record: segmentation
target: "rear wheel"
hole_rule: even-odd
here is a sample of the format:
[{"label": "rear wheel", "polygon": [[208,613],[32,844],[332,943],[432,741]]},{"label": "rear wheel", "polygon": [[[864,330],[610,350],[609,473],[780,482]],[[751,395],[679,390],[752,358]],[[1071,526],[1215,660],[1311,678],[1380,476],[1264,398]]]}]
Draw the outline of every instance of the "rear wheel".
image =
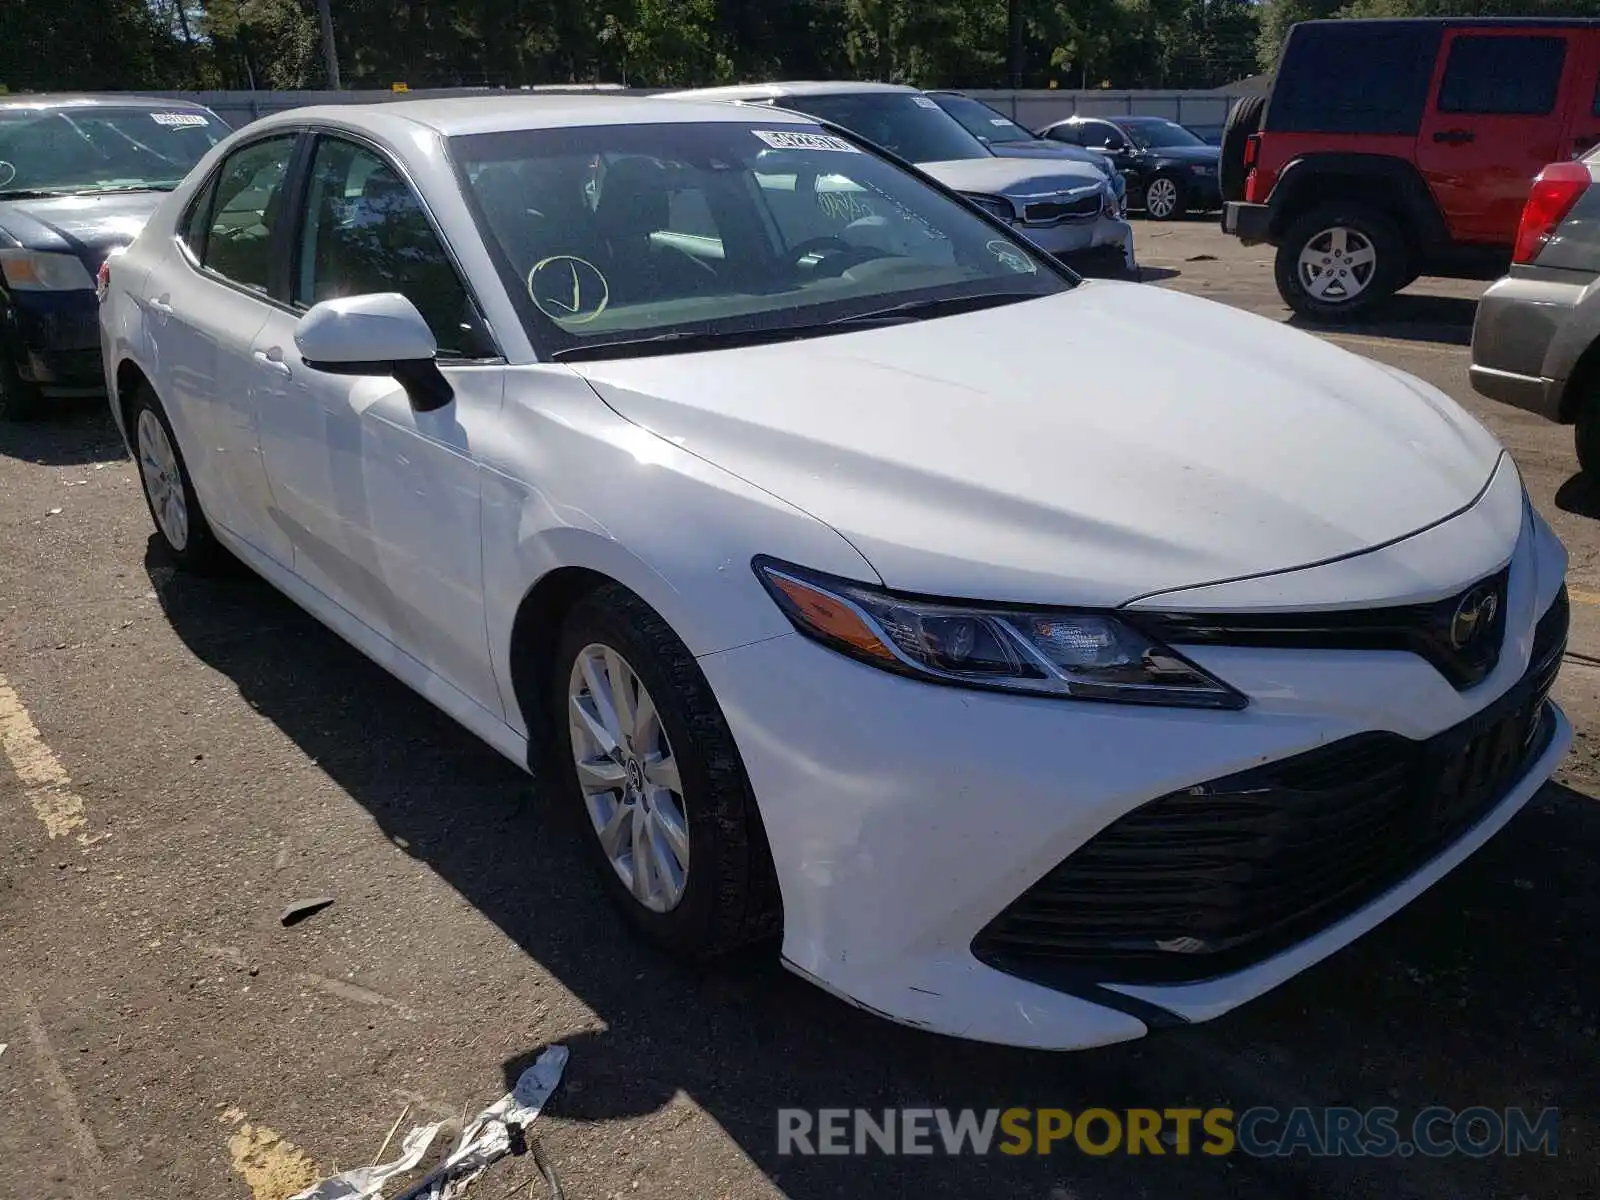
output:
[{"label": "rear wheel", "polygon": [[1408,275],[1408,257],[1402,235],[1391,218],[1372,208],[1356,203],[1335,203],[1311,210],[1292,222],[1278,248],[1275,265],[1276,284],[1284,301],[1300,315],[1320,320],[1349,320],[1363,315],[1392,295]]},{"label": "rear wheel", "polygon": [[165,412],[149,387],[142,387],[134,394],[128,407],[129,435],[135,452],[145,498],[163,548],[179,567],[196,574],[215,574],[231,562],[227,552],[216,539],[200,507],[191,478]]},{"label": "rear wheel", "polygon": [[709,686],[692,656],[660,616],[624,586],[609,584],[579,602],[564,623],[551,681],[558,768],[608,892],[637,930],[669,950],[693,958],[716,957],[777,934],[781,928],[781,904],[764,829],[731,733]]},{"label": "rear wheel", "polygon": [[1146,186],[1145,207],[1148,218],[1159,220],[1175,220],[1183,217],[1187,206],[1183,187],[1179,181],[1168,175],[1159,175]]}]

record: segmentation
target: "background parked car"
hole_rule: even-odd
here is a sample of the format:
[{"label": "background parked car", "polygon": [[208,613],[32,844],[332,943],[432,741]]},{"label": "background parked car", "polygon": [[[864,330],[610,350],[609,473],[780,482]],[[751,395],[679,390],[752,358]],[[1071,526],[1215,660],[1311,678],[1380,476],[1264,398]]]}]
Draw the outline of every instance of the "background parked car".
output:
[{"label": "background parked car", "polygon": [[97,270],[110,252],[131,242],[159,201],[229,129],[217,116],[201,106],[180,101],[121,96],[32,96],[0,99],[0,419],[21,420],[41,413],[48,397],[93,394],[103,390],[94,286]]},{"label": "background parked car", "polygon": [[1276,279],[1282,298],[1299,313],[1322,319],[1355,318],[1423,274],[1492,279],[1506,271],[1530,181],[1547,163],[1571,158],[1600,142],[1600,106],[1594,102],[1600,63],[1600,28],[1590,21],[1517,19],[1305,22],[1291,29],[1257,131],[1228,141],[1243,157],[1229,163],[1229,176],[1245,175],[1244,197],[1227,205],[1222,228],[1247,242],[1276,245]]},{"label": "background parked car", "polygon": [[1126,208],[1126,182],[1121,172],[1114,168],[1107,156],[1062,142],[1039,138],[991,106],[961,93],[945,91],[930,91],[925,94],[971,133],[993,153],[1001,157],[1063,159],[1088,163],[1104,171],[1115,189],[1120,211]]},{"label": "background parked car", "polygon": [[1140,116],[1074,117],[1039,130],[1039,136],[1056,142],[1079,146],[1105,154],[1126,179],[1129,202],[1133,207],[1143,207],[1150,218],[1161,220],[1176,219],[1190,212],[1208,211],[1222,206],[1217,177],[1219,150],[1186,128],[1165,118]]},{"label": "background parked car", "polygon": [[1594,286],[1600,275],[1600,192],[1593,185],[1600,176],[1600,152],[1593,152],[1582,161],[1549,164],[1536,180],[1521,216],[1509,274],[1489,288],[1479,303],[1473,334],[1470,376],[1474,389],[1486,396],[1575,427],[1576,454],[1585,473],[1600,480],[1600,294]]},{"label": "background parked car", "polygon": [[669,98],[725,101],[785,108],[827,121],[919,167],[925,173],[1007,223],[1043,251],[1075,261],[1109,257],[1123,271],[1135,268],[1132,231],[1118,210],[1114,191],[1103,172],[1082,162],[999,159],[928,96],[913,88],[890,84],[847,82],[776,83],[702,89],[668,94]]}]

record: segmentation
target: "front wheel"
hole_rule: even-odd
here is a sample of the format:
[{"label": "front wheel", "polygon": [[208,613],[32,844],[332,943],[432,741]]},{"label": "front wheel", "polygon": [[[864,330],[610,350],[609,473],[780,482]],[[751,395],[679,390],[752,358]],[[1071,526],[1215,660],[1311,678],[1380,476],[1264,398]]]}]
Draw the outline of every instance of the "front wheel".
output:
[{"label": "front wheel", "polygon": [[1146,189],[1145,207],[1148,218],[1156,220],[1175,220],[1183,217],[1187,206],[1183,188],[1177,180],[1169,176],[1163,175],[1151,180]]},{"label": "front wheel", "polygon": [[779,933],[782,910],[771,857],[757,807],[726,720],[694,658],[659,615],[629,590],[613,583],[581,600],[564,623],[551,684],[558,767],[607,891],[636,929],[664,948],[691,958],[714,958]]},{"label": "front wheel", "polygon": [[1394,294],[1408,274],[1408,257],[1401,231],[1386,214],[1359,204],[1329,204],[1308,212],[1291,224],[1279,246],[1275,263],[1275,279],[1282,298],[1297,314],[1317,320],[1331,321],[1357,319]]}]

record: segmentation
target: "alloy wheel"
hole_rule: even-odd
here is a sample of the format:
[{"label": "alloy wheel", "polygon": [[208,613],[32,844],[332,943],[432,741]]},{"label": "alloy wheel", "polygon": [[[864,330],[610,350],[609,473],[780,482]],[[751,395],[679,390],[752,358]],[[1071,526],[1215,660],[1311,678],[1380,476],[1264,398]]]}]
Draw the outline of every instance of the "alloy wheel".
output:
[{"label": "alloy wheel", "polygon": [[1297,270],[1300,283],[1308,295],[1323,302],[1338,303],[1352,300],[1366,290],[1372,280],[1377,264],[1376,252],[1370,240],[1359,230],[1345,226],[1335,226],[1317,233],[1306,242],[1298,257]]},{"label": "alloy wheel", "polygon": [[1157,219],[1168,219],[1177,208],[1179,196],[1176,183],[1167,177],[1158,177],[1149,184],[1146,193],[1146,210],[1148,215]]},{"label": "alloy wheel", "polygon": [[573,760],[588,814],[608,860],[636,902],[657,913],[670,912],[683,898],[690,862],[690,837],[679,766],[653,700],[634,669],[616,649],[592,642],[577,655],[568,681],[568,712]]},{"label": "alloy wheel", "polygon": [[141,477],[159,528],[173,549],[181,553],[186,548],[189,538],[189,521],[183,481],[176,454],[161,422],[153,410],[147,407],[140,411],[137,423],[137,438]]}]

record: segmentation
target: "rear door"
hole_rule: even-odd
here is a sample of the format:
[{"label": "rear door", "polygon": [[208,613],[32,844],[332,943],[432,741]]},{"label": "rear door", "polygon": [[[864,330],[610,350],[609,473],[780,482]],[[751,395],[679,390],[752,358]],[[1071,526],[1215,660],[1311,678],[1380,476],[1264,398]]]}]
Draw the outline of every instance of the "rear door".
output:
[{"label": "rear door", "polygon": [[1417,145],[1417,162],[1456,242],[1510,246],[1533,179],[1548,162],[1569,157],[1567,135],[1572,97],[1582,55],[1578,29],[1468,26],[1447,30],[1435,68],[1433,86]]},{"label": "rear door", "polygon": [[1600,29],[1586,29],[1571,39],[1568,52],[1576,57],[1577,69],[1572,80],[1572,95],[1568,107],[1570,115],[1564,158],[1579,158],[1600,144]]}]

